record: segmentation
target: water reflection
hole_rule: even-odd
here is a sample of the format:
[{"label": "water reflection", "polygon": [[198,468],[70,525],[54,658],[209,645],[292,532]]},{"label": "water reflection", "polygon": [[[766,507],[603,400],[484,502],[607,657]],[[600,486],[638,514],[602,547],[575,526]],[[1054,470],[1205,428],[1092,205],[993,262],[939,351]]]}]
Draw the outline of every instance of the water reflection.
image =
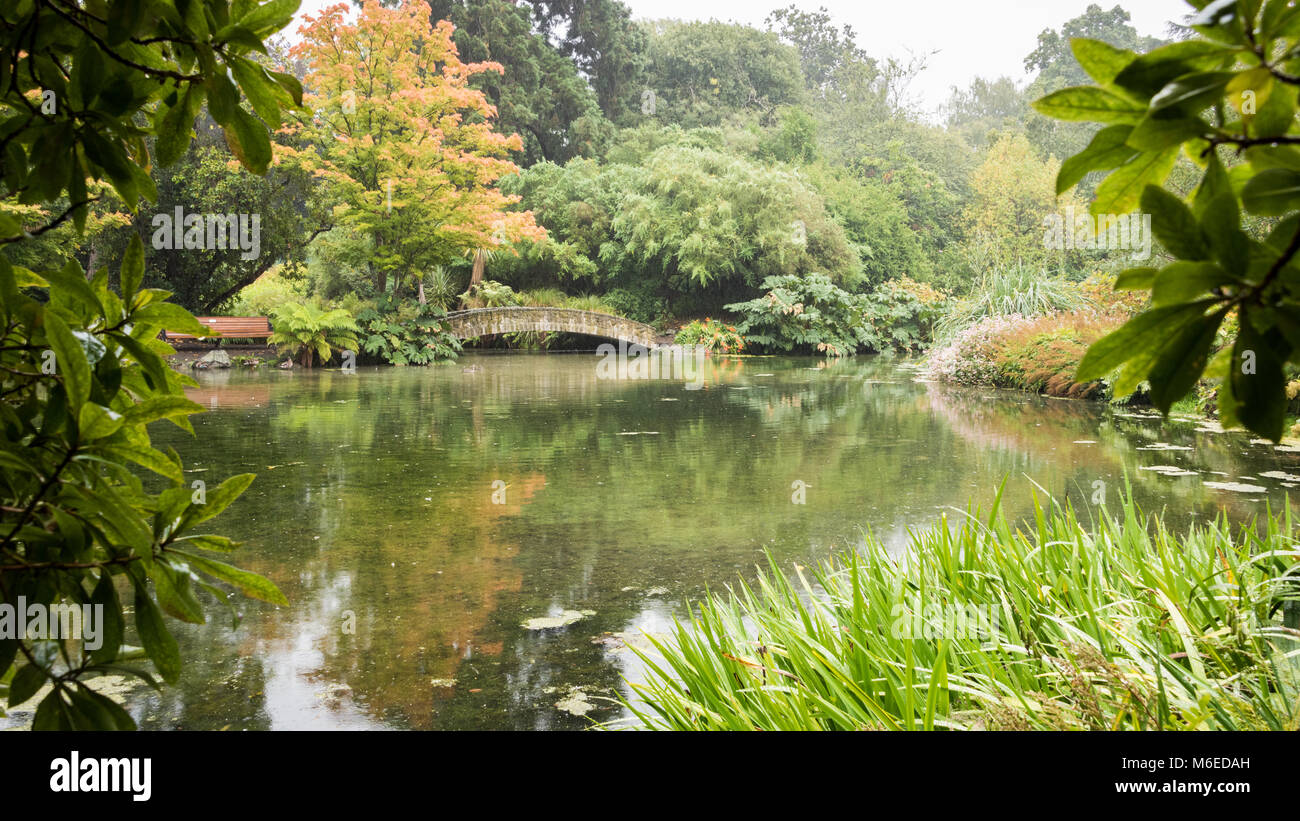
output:
[{"label": "water reflection", "polygon": [[[197,441],[160,426],[157,441],[178,447],[196,477],[211,482],[247,470],[260,477],[218,524],[247,545],[240,563],[273,579],[292,602],[288,609],[243,602],[244,619],[236,630],[216,609],[209,624],[178,629],[188,666],[179,687],[134,697],[133,708],[144,727],[223,728],[578,728],[619,715],[607,697],[640,669],[619,634],[663,633],[691,600],[751,572],[768,550],[781,562],[810,562],[858,540],[864,527],[895,545],[946,507],[989,503],[1006,476],[1008,510],[1024,512],[1035,484],[1088,508],[1097,482],[1104,482],[1113,506],[1127,473],[1141,502],[1187,519],[1225,508],[1238,520],[1283,500],[1290,488],[1259,473],[1299,470],[1300,455],[1252,444],[1243,435],[1202,432],[1189,420],[1156,421],[1117,414],[1101,406],[983,390],[955,390],[917,380],[909,363],[887,360],[732,359],[710,362],[703,389],[687,391],[683,382],[598,380],[594,355],[476,355],[449,367],[336,372],[204,373],[194,398],[212,410],[195,419]],[[1250,477],[1269,492],[1243,496],[1204,487],[1216,473]],[[528,631],[521,622],[566,611],[591,612],[564,628]],[[555,707],[578,687],[593,707],[582,717]],[[1138,468],[1174,464],[1200,473],[1172,478]],[[791,501],[795,481],[806,484],[806,504]],[[1136,450],[1159,441],[1192,450]]]}]

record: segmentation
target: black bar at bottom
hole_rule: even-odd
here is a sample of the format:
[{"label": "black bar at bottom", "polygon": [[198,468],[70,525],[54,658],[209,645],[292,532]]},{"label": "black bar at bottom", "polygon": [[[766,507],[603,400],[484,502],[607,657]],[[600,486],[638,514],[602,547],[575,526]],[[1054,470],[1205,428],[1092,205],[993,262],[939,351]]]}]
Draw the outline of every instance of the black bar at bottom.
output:
[{"label": "black bar at bottom", "polygon": [[[949,804],[1051,801],[1050,806],[1194,800],[1207,803],[1292,800],[1295,773],[1294,734],[969,733],[965,734],[877,733],[838,734],[500,733],[358,733],[340,732],[61,734],[7,732],[0,735],[0,749],[9,771],[3,802],[41,799],[41,808],[108,806],[156,809],[202,805],[270,811],[339,810],[343,794],[393,809],[401,799],[423,801],[450,789],[495,804],[606,801],[617,796],[671,799],[756,810],[781,793],[816,802],[817,793],[868,803],[872,793],[918,803],[917,808]],[[148,758],[148,799],[134,786],[143,781]],[[86,791],[81,786],[111,788],[116,777],[119,791]]]}]

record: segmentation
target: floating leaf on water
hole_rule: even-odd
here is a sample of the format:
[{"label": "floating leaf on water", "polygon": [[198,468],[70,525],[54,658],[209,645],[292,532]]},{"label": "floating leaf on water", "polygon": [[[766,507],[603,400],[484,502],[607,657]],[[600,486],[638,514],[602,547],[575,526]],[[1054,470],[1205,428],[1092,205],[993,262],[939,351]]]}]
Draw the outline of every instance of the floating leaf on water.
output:
[{"label": "floating leaf on water", "polygon": [[580,621],[589,616],[595,615],[595,611],[587,610],[580,611],[564,610],[558,616],[535,617],[520,623],[525,629],[536,630],[558,629]]},{"label": "floating leaf on water", "polygon": [[584,716],[589,712],[596,709],[596,705],[587,700],[587,694],[577,687],[572,687],[565,698],[555,703],[557,708],[572,715],[580,717]]},{"label": "floating leaf on water", "polygon": [[1157,465],[1153,466],[1145,466],[1139,467],[1139,470],[1151,471],[1170,476],[1187,476],[1196,475],[1196,471],[1191,471],[1177,466],[1169,465]]},{"label": "floating leaf on water", "polygon": [[1268,471],[1260,473],[1260,477],[1289,481],[1300,481],[1300,475],[1290,474],[1283,471]]},{"label": "floating leaf on water", "polygon": [[1235,492],[1246,493],[1263,493],[1268,492],[1266,488],[1255,485],[1244,484],[1235,482],[1219,482],[1207,481],[1203,483],[1205,487]]}]

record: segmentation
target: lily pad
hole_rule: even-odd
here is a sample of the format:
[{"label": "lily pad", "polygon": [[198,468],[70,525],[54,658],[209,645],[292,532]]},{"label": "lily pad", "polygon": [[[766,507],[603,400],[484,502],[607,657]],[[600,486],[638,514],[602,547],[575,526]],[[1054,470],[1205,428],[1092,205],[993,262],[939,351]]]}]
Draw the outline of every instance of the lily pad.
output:
[{"label": "lily pad", "polygon": [[1281,471],[1268,471],[1259,473],[1260,477],[1289,481],[1300,481],[1300,475],[1292,474]]},{"label": "lily pad", "polygon": [[1156,465],[1152,466],[1145,466],[1139,467],[1139,470],[1151,471],[1170,476],[1187,476],[1196,475],[1196,471],[1191,471],[1177,466],[1169,465]]},{"label": "lily pad", "polygon": [[525,629],[536,630],[558,629],[580,621],[589,616],[595,615],[595,611],[587,610],[579,611],[565,610],[556,616],[535,617],[520,623]]},{"label": "lily pad", "polygon": [[582,717],[597,707],[587,700],[587,695],[581,688],[572,687],[566,697],[555,703],[557,708],[572,715]]},{"label": "lily pad", "polygon": [[1205,487],[1235,492],[1246,493],[1264,493],[1268,491],[1265,487],[1234,482],[1216,482],[1208,481],[1203,483]]}]

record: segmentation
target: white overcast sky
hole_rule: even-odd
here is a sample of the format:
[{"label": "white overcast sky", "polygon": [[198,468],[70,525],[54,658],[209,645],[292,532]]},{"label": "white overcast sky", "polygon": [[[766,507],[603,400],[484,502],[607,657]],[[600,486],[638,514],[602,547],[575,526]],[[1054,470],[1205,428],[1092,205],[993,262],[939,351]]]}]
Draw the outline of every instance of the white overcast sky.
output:
[{"label": "white overcast sky", "polygon": [[[1023,58],[1036,47],[1037,34],[1046,28],[1058,29],[1066,21],[1083,13],[1090,0],[793,0],[798,7],[812,11],[825,5],[838,26],[847,23],[855,29],[859,45],[874,57],[935,54],[927,57],[927,67],[910,88],[927,112],[946,102],[950,86],[966,86],[976,75],[991,78],[1006,75],[1024,84]],[[636,18],[716,19],[765,28],[763,21],[772,9],[789,5],[790,0],[625,0]],[[1131,23],[1141,35],[1163,36],[1166,22],[1178,20],[1192,8],[1183,0],[1124,0],[1118,3],[1131,13]],[[337,0],[305,0],[298,15],[313,13]],[[1091,0],[1106,9],[1116,5],[1116,0]]]}]

